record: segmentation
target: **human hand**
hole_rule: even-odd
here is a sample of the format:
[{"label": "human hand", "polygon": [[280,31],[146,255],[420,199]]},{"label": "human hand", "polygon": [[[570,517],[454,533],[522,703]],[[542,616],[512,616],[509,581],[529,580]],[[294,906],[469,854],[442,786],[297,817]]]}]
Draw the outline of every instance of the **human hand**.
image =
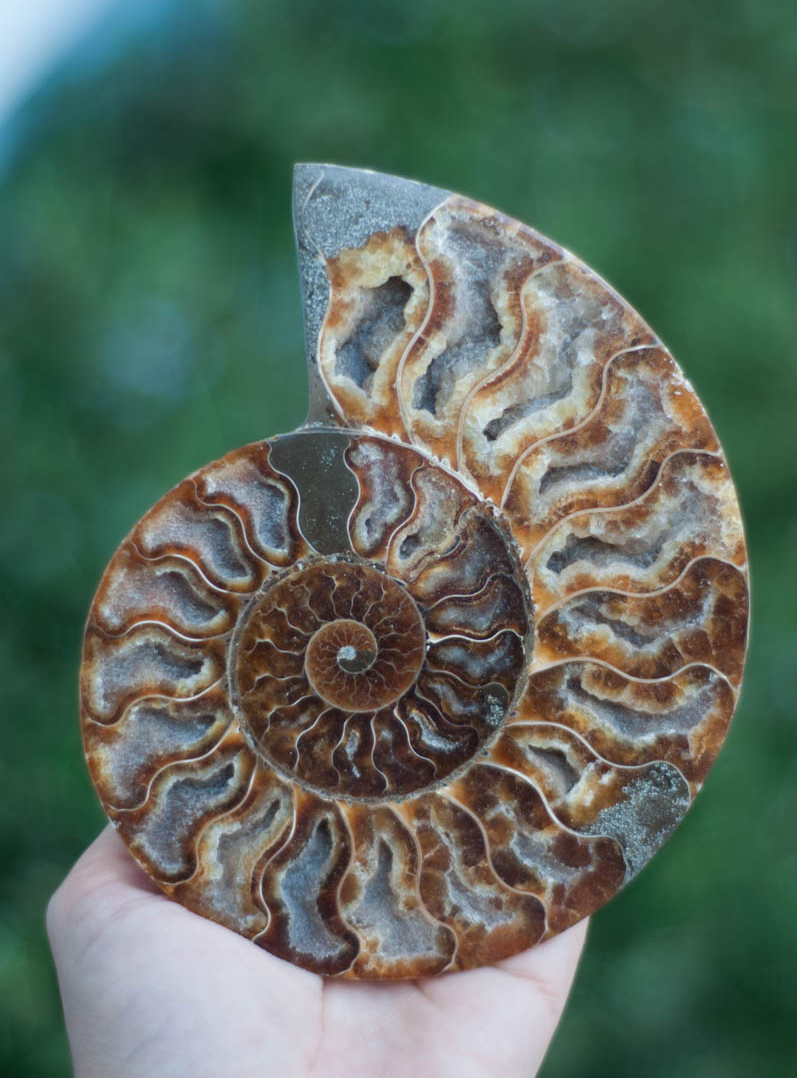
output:
[{"label": "human hand", "polygon": [[241,937],[167,899],[146,876],[109,825],[82,856],[49,903],[48,928],[59,979],[76,1078],[230,1078],[278,1075],[282,1078],[455,1078],[530,1078],[539,1067],[564,1006],[586,934],[585,920],[548,942],[489,967],[416,981],[366,982],[327,980],[275,957]]}]

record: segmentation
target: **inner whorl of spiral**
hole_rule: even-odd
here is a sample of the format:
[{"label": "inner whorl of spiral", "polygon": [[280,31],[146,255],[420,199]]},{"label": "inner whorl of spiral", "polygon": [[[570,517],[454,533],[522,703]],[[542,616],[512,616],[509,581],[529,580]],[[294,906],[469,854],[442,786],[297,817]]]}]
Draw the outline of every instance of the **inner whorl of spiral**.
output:
[{"label": "inner whorl of spiral", "polygon": [[[350,619],[340,619],[324,626],[315,633],[307,650],[305,665],[308,678],[318,693],[329,702],[353,711],[361,709],[362,695],[359,689],[364,680],[356,676],[368,673],[378,655],[378,644],[374,635],[366,626]],[[342,679],[340,675],[349,675],[357,684],[340,689],[335,684]]]},{"label": "inner whorl of spiral", "polygon": [[[425,628],[416,604],[398,583],[376,569],[363,565],[323,562],[294,572],[267,591],[255,604],[243,627],[237,677],[249,706],[269,710],[276,701],[271,692],[263,696],[263,683],[295,676],[297,660],[301,660],[309,688],[322,703],[345,712],[366,712],[390,705],[409,689],[420,671],[425,651]],[[282,645],[285,621],[297,627],[289,649]]]},{"label": "inner whorl of spiral", "polygon": [[[244,611],[231,651],[232,698],[242,726],[261,758],[288,778],[320,793],[356,799],[402,796],[436,784],[469,761],[494,734],[505,715],[524,665],[524,641],[530,626],[520,585],[512,578],[516,565],[505,538],[455,479],[427,463],[429,494],[414,507],[425,510],[391,542],[380,560],[367,562],[358,523],[368,519],[372,538],[376,509],[372,493],[355,513],[349,549],[331,557],[311,556],[274,580],[269,578]],[[348,439],[330,436],[329,445],[349,446],[348,460],[366,491],[376,463],[406,460],[407,450],[370,441],[357,448]],[[436,510],[439,534],[431,526]],[[413,521],[410,503],[403,512]]]}]

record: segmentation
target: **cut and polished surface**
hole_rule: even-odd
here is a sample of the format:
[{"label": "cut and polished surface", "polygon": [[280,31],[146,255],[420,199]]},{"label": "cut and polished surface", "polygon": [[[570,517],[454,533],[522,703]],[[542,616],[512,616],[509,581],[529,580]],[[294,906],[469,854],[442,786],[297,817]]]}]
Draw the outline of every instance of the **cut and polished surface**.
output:
[{"label": "cut and polished surface", "polygon": [[592,913],[640,870],[677,825],[703,782],[727,732],[742,676],[749,606],[745,543],[735,494],[716,433],[674,360],[636,313],[586,266],[533,230],[477,203],[408,181],[328,166],[297,168],[295,204],[310,367],[311,421],[298,432],[242,448],[196,472],[158,502],[123,542],[104,575],[89,615],[81,680],[82,724],[88,763],[102,802],[133,854],[169,895],[310,970],[349,977],[411,977],[473,967],[514,953]]}]

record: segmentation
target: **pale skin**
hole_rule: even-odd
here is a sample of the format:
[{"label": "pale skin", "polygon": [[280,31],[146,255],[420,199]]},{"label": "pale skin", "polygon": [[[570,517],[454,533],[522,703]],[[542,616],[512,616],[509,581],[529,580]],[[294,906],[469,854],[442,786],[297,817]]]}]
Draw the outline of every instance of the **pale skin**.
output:
[{"label": "pale skin", "polygon": [[143,873],[109,825],[84,853],[53,897],[48,910],[48,930],[57,969],[76,1078],[428,1078],[530,1078],[537,1072],[565,1005],[586,934],[585,921],[548,942],[492,966],[436,978],[399,982],[344,982],[325,979],[280,960],[232,932],[190,912],[166,898]]}]

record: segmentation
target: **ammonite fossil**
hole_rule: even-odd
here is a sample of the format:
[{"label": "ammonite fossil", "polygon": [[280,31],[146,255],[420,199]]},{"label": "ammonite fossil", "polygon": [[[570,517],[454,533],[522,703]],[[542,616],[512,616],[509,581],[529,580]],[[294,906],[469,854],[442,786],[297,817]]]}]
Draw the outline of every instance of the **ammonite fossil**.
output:
[{"label": "ammonite fossil", "polygon": [[485,206],[431,187],[365,171],[307,164],[295,172],[295,207],[312,405],[300,430],[235,450],[182,481],[137,524],[111,560],[90,610],[82,671],[82,727],[89,766],[104,807],[133,854],[168,895],[306,969],[345,977],[398,978],[441,973],[491,963],[559,932],[599,907],[643,866],[680,821],[720,749],[739,691],[748,622],[746,552],[738,505],[720,445],[702,406],[671,356],[637,314],[588,267],[535,231]]}]

